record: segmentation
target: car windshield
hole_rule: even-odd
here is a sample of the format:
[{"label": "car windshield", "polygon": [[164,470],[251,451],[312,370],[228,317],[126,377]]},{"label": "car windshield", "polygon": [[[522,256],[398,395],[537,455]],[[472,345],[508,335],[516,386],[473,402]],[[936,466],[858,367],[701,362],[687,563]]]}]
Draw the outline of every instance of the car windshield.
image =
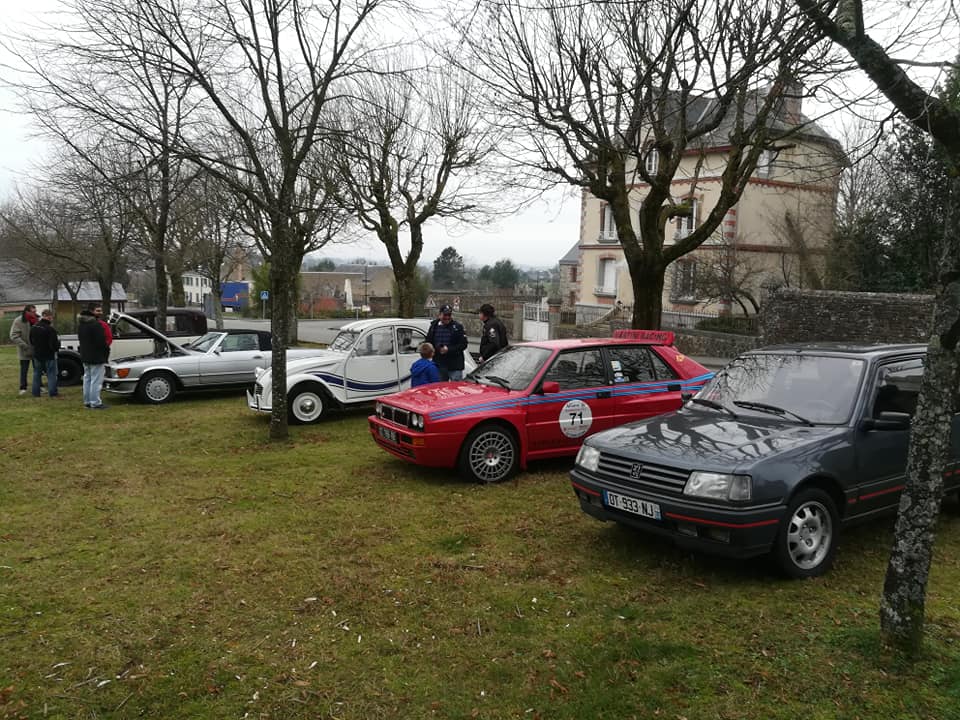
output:
[{"label": "car windshield", "polygon": [[196,340],[189,344],[189,349],[202,352],[207,352],[219,341],[223,334],[218,332],[210,332],[202,336]]},{"label": "car windshield", "polygon": [[526,346],[509,346],[478,367],[467,376],[468,380],[502,387],[512,390],[522,390],[526,388],[550,358],[553,352],[549,349]]},{"label": "car windshield", "polygon": [[795,353],[773,354],[759,353],[740,356],[714,377],[697,395],[698,399],[715,403],[738,414],[743,412],[779,414],[794,421],[798,418],[815,423],[838,424],[846,422],[850,416],[865,365],[861,359],[810,355]]},{"label": "car windshield", "polygon": [[341,330],[334,339],[328,348],[331,350],[346,352],[350,351],[355,344],[360,334],[358,331],[353,331]]}]

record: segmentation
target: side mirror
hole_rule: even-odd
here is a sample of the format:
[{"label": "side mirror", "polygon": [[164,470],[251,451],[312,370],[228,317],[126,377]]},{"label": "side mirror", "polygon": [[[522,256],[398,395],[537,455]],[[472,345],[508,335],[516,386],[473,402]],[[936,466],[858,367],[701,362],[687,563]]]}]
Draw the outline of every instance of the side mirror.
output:
[{"label": "side mirror", "polygon": [[680,392],[682,388],[681,383],[671,383],[667,385],[667,392]]},{"label": "side mirror", "polygon": [[689,401],[694,397],[694,393],[690,391],[682,391],[681,394],[681,399],[683,403],[687,403]]},{"label": "side mirror", "polygon": [[871,417],[866,418],[861,422],[860,427],[863,430],[876,430],[880,431],[901,430],[906,430],[910,428],[911,416],[907,413],[886,411],[880,413],[878,418]]},{"label": "side mirror", "polygon": [[541,392],[544,394],[554,394],[560,391],[559,383],[555,381],[544,381],[541,386]]}]

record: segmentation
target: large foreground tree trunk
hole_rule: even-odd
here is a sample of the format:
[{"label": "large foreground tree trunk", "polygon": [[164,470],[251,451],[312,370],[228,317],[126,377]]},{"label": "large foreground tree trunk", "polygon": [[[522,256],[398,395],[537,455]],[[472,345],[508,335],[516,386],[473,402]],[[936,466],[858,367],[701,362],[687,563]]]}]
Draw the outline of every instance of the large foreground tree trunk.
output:
[{"label": "large foreground tree trunk", "polygon": [[936,525],[941,503],[944,470],[951,457],[951,442],[960,373],[960,235],[957,204],[960,200],[960,180],[954,180],[951,193],[953,210],[947,220],[950,225],[942,262],[943,269],[937,291],[932,330],[918,403],[912,426],[907,468],[907,484],[901,499],[891,554],[886,575],[880,609],[881,637],[885,644],[911,655],[917,654],[922,645],[926,590],[934,546]]},{"label": "large foreground tree trunk", "polygon": [[631,263],[630,272],[634,298],[634,307],[632,327],[636,329],[660,329],[661,325],[662,305],[662,297],[664,285],[664,268],[643,260]]},{"label": "large foreground tree trunk", "polygon": [[[288,438],[286,351],[289,343],[293,301],[296,293],[295,284],[289,281],[291,274],[299,270],[299,259],[291,255],[275,252],[270,256],[270,305],[272,340],[272,359],[271,364],[272,384],[272,409],[270,424],[270,439],[279,440]],[[274,248],[284,248],[285,242],[274,238]],[[286,232],[286,228],[275,229],[275,233]]]}]

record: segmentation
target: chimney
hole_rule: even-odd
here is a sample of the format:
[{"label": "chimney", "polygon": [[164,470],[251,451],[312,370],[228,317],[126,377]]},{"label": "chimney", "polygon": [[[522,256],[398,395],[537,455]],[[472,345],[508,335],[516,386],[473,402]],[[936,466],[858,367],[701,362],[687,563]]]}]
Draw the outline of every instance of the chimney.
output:
[{"label": "chimney", "polygon": [[792,78],[788,78],[784,84],[784,89],[782,98],[781,113],[782,120],[788,125],[799,125],[801,121],[801,109],[804,90],[802,83]]}]

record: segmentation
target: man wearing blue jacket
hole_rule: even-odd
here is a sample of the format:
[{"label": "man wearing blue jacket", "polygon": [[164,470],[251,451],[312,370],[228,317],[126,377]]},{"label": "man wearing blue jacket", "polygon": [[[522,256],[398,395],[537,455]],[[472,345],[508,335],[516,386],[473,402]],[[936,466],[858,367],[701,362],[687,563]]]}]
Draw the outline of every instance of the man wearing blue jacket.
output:
[{"label": "man wearing blue jacket", "polygon": [[464,353],[468,346],[468,342],[463,325],[452,319],[452,306],[444,305],[440,308],[439,317],[432,322],[427,334],[426,342],[432,344],[435,349],[434,361],[440,373],[441,380],[462,380],[465,364]]}]

